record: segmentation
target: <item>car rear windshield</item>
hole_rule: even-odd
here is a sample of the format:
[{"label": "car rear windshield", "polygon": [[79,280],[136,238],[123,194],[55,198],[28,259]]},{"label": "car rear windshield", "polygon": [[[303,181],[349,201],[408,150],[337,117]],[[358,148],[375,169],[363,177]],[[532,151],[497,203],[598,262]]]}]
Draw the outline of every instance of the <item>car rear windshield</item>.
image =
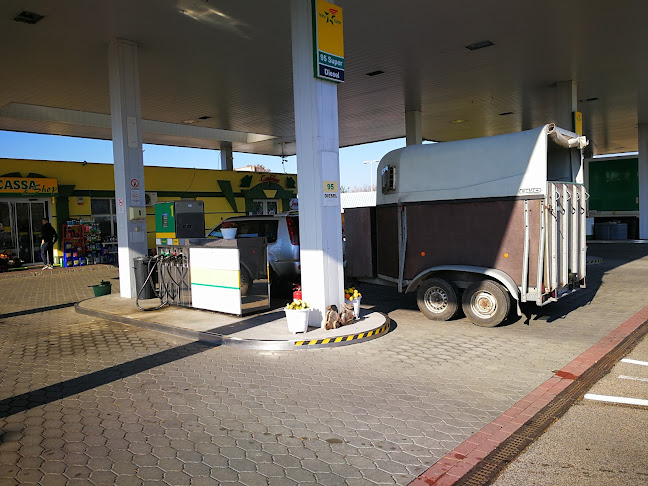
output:
[{"label": "car rear windshield", "polygon": [[[266,220],[239,220],[233,221],[236,225],[237,229],[236,238],[252,237],[266,237],[268,243],[273,243],[277,241],[278,221],[271,219]],[[209,233],[209,236],[218,237],[222,237],[222,234],[220,230],[222,223]]]}]

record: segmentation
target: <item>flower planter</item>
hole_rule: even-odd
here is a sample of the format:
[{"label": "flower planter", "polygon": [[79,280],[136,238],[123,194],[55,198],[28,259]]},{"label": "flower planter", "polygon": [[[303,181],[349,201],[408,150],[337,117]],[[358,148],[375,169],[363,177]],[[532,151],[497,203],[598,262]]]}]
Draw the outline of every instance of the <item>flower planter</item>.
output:
[{"label": "flower planter", "polygon": [[286,317],[288,325],[288,330],[293,333],[306,332],[308,327],[308,322],[310,307],[305,309],[285,309]]},{"label": "flower planter", "polygon": [[237,228],[235,227],[233,228],[221,228],[221,232],[223,236],[224,239],[229,239],[227,240],[235,239],[237,232]]},{"label": "flower planter", "polygon": [[95,297],[97,297],[107,295],[111,293],[111,282],[102,280],[100,284],[95,285],[91,286],[93,290]]},{"label": "flower planter", "polygon": [[353,304],[355,318],[358,319],[360,316],[360,307],[361,297],[356,299],[351,300],[345,299],[345,302]]}]

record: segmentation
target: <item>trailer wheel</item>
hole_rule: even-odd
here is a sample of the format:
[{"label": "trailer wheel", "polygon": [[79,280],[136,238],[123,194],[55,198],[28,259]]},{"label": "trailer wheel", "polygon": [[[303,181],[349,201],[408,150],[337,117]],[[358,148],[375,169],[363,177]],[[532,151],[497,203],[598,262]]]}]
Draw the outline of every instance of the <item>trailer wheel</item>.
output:
[{"label": "trailer wheel", "polygon": [[438,278],[432,278],[423,282],[417,292],[417,304],[421,312],[429,319],[434,320],[445,321],[453,317],[456,313],[458,306],[457,292],[456,288],[451,282]]},{"label": "trailer wheel", "polygon": [[483,327],[494,327],[500,324],[507,316],[510,310],[511,300],[509,293],[499,284],[489,280],[483,280],[472,284],[464,291],[462,302],[462,307],[466,316],[473,324]]}]

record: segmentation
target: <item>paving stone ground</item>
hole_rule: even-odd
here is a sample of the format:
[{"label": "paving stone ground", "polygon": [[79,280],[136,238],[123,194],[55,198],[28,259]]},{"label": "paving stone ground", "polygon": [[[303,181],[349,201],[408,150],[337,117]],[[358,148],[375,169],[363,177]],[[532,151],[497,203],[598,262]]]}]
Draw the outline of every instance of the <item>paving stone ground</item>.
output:
[{"label": "paving stone ground", "polygon": [[648,248],[644,245],[591,245],[591,252],[603,257],[603,264],[589,266],[588,289],[542,309],[527,309],[529,316],[495,329],[478,328],[464,319],[443,323],[428,321],[416,309],[414,299],[384,287],[362,284],[363,304],[388,313],[396,325],[388,335],[366,343],[333,349],[284,352],[269,352],[212,346],[78,314],[70,307],[53,308],[92,296],[91,285],[108,278],[118,292],[117,269],[104,266],[0,276],[0,485],[27,484],[166,484],[173,485],[231,484],[260,485],[318,484],[329,485],[407,484],[441,457],[494,418],[648,303],[645,275],[648,270]]}]

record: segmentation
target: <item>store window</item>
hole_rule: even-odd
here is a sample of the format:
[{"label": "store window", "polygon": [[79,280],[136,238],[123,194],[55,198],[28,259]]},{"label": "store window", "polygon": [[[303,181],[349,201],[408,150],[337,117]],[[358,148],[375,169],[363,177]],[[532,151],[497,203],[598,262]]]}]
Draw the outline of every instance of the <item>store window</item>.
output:
[{"label": "store window", "polygon": [[278,213],[278,200],[272,200],[269,199],[265,200],[253,200],[254,208],[254,215],[274,215]]},{"label": "store window", "polygon": [[115,198],[91,198],[91,212],[95,222],[100,225],[99,226],[102,236],[116,236],[117,234],[115,203]]}]

